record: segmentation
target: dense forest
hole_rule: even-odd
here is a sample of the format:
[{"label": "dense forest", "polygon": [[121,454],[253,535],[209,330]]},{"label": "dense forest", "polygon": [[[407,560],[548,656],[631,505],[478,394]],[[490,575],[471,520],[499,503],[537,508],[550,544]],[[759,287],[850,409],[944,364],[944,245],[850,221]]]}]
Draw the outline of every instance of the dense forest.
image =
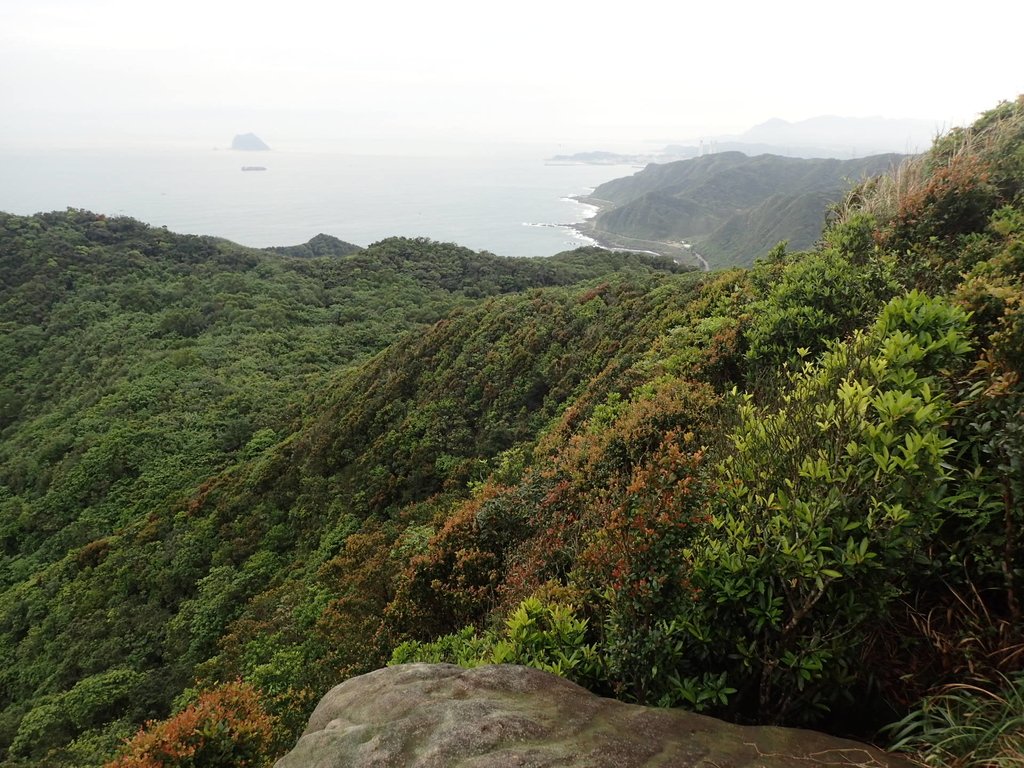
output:
[{"label": "dense forest", "polygon": [[327,237],[277,253],[80,211],[0,218],[0,543],[0,766],[266,766],[291,746],[316,700],[336,682],[383,665],[415,660],[524,663],[559,673],[603,694],[645,704],[686,707],[740,722],[795,724],[871,739],[938,764],[1009,765],[1024,749],[1024,383],[1024,97],[940,138],[930,152],[850,191],[811,250],[772,248],[752,268],[700,273],[644,256],[585,249],[546,259],[505,259],[431,241],[392,239],[361,249]]}]

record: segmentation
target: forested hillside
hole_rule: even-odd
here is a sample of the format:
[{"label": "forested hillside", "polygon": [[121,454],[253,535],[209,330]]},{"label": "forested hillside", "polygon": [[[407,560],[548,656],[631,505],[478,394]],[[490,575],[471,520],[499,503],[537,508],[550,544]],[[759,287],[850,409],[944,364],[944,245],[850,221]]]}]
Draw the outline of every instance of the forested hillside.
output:
[{"label": "forested hillside", "polygon": [[338,681],[382,665],[420,659],[472,664],[508,661],[539,666],[626,701],[688,707],[737,721],[806,725],[908,748],[935,763],[990,765],[1022,751],[1024,535],[1024,98],[940,139],[930,153],[850,192],[814,251],[771,250],[750,269],[674,274],[669,264],[593,250],[519,262],[421,241],[390,240],[353,253],[326,241],[287,257],[79,212],[2,219],[3,440],[0,458],[3,593],[0,597],[0,743],[5,765],[267,765],[292,744],[315,700]]},{"label": "forested hillside", "polygon": [[[146,718],[166,714],[171,701],[191,680],[193,664],[211,654],[221,627],[289,558],[267,560],[277,535],[293,539],[299,532],[285,520],[271,521],[260,504],[253,510],[264,523],[243,534],[251,539],[244,559],[213,562],[210,553],[226,542],[211,519],[190,517],[197,500],[242,467],[254,468],[302,425],[309,402],[346,383],[349,369],[409,331],[428,327],[456,306],[478,306],[480,298],[569,283],[612,272],[678,271],[678,266],[637,256],[583,250],[547,259],[505,259],[428,241],[388,240],[344,257],[291,259],[208,238],[179,236],[126,219],[72,211],[28,217],[3,216],[0,225],[3,282],[0,305],[4,352],[0,357],[0,535],[2,542],[0,742],[10,757],[38,761],[52,748],[86,733],[86,746],[59,759],[77,765],[99,761]],[[184,605],[204,594],[216,603],[207,628],[194,624]],[[263,549],[235,586],[216,587],[254,552]],[[94,735],[104,745],[91,752]]]},{"label": "forested hillside", "polygon": [[595,233],[645,241],[674,242],[684,240],[692,244],[714,266],[747,266],[783,239],[795,250],[811,248],[821,234],[829,204],[839,201],[853,183],[892,170],[902,157],[890,153],[851,160],[793,158],[767,154],[751,157],[732,150],[664,164],[652,164],[632,176],[609,181],[595,188],[591,199],[604,208],[590,223]]}]

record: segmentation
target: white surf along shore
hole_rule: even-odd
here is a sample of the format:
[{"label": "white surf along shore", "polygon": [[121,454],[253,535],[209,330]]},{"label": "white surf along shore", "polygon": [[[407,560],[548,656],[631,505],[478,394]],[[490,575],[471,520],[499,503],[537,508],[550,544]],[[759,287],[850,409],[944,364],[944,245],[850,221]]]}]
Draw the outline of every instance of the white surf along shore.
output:
[{"label": "white surf along shore", "polygon": [[591,196],[595,188],[591,188],[578,195],[563,197],[559,201],[575,203],[578,210],[578,219],[572,223],[566,224],[524,222],[524,226],[535,227],[547,227],[565,230],[572,237],[584,245],[607,249],[671,257],[679,264],[695,265],[705,272],[710,270],[710,266],[706,259],[694,249],[692,244],[684,241],[673,242],[651,241],[599,232],[594,226],[593,220],[602,209],[609,206]]}]

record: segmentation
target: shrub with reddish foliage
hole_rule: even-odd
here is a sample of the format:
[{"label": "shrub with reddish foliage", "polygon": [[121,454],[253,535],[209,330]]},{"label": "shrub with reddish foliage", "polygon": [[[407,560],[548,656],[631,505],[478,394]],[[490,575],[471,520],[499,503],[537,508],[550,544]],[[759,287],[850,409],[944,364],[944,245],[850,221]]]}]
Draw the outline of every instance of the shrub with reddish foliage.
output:
[{"label": "shrub with reddish foliage", "polygon": [[258,691],[244,682],[236,681],[203,693],[195,703],[166,720],[149,722],[126,746],[122,754],[105,768],[257,768],[270,765],[274,722],[262,709]]}]

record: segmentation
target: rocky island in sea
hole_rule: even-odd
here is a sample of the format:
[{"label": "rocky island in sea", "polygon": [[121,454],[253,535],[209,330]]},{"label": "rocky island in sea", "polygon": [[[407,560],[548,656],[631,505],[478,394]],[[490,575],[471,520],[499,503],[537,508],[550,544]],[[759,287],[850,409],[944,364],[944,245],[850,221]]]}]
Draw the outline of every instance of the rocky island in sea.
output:
[{"label": "rocky island in sea", "polygon": [[270,147],[261,139],[255,133],[238,134],[232,139],[231,150],[252,151],[269,151]]}]

